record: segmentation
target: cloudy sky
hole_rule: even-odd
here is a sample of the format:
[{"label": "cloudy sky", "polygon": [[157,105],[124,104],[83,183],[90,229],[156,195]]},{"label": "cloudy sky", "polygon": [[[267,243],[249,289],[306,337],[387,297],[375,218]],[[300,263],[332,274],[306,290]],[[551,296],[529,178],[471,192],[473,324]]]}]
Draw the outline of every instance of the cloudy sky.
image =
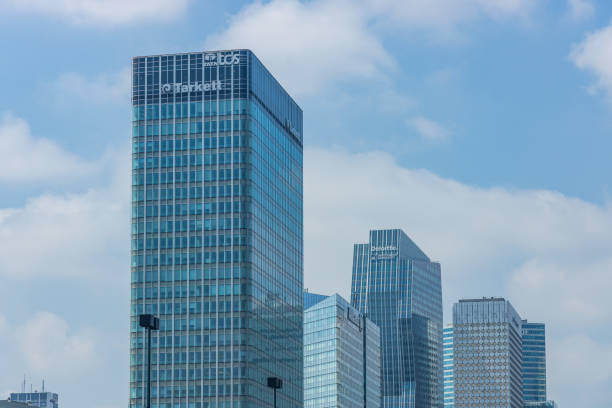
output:
[{"label": "cloudy sky", "polygon": [[38,390],[44,377],[48,389],[59,392],[62,407],[120,408],[128,402],[130,58],[139,55],[237,47],[252,49],[301,105],[305,118],[305,283],[312,291],[348,295],[353,242],[366,242],[370,228],[401,227],[430,257],[442,263],[445,321],[453,302],[462,297],[506,296],[524,318],[547,323],[549,396],[563,407],[612,407],[612,10],[608,0],[361,0],[315,1],[75,0],[0,0],[0,307],[0,398],[19,387],[24,375]]}]

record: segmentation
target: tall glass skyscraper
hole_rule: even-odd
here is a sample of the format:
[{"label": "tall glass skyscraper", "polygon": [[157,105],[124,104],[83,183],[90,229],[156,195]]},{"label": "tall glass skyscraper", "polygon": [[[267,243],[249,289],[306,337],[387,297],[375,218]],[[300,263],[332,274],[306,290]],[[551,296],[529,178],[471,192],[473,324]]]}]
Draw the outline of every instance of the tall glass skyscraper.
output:
[{"label": "tall glass skyscraper", "polygon": [[440,264],[431,261],[403,231],[398,229],[370,230],[369,243],[354,245],[351,296],[351,304],[381,328],[383,387],[383,408],[443,407],[442,331],[443,327]]},{"label": "tall glass skyscraper", "polygon": [[454,353],[454,402],[456,408],[522,408],[523,404],[521,318],[509,302],[502,298],[463,299],[453,305]]},{"label": "tall glass skyscraper", "polygon": [[444,386],[444,408],[454,408],[454,337],[453,332],[454,330],[452,326],[448,326],[443,329],[443,364]]},{"label": "tall glass skyscraper", "polygon": [[301,407],[303,398],[303,212],[302,111],[250,50],[235,50],[138,57],[133,59],[132,204],[130,402],[132,408],[144,407],[145,337],[136,316],[148,312],[160,317],[160,330],[152,336],[152,406],[158,408],[248,408],[273,407],[273,394],[266,381],[269,376],[279,377],[284,383],[278,394],[278,407]]},{"label": "tall glass skyscraper", "polygon": [[545,331],[545,324],[541,323],[531,323],[526,320],[522,320],[522,344],[523,366],[522,370],[523,376],[523,399],[525,408],[540,407],[544,407],[547,401],[546,390],[546,364]]},{"label": "tall glass skyscraper", "polygon": [[305,293],[305,302],[310,299],[312,304],[304,312],[304,408],[381,408],[381,365],[380,330],[374,323],[349,305],[347,301],[337,294],[328,297]]}]

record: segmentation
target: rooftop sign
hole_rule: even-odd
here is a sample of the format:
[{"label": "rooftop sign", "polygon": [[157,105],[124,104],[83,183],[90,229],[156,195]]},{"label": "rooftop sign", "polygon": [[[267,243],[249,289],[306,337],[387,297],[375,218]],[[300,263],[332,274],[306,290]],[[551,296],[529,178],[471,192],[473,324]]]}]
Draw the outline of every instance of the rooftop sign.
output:
[{"label": "rooftop sign", "polygon": [[197,92],[208,91],[223,90],[223,83],[219,80],[215,80],[208,82],[198,82],[191,84],[176,83],[170,84],[163,84],[161,87],[161,93],[163,94],[185,92]]},{"label": "rooftop sign", "polygon": [[204,67],[219,66],[239,64],[240,60],[240,57],[238,53],[234,54],[235,53],[224,54],[219,52],[217,53],[204,53]]}]

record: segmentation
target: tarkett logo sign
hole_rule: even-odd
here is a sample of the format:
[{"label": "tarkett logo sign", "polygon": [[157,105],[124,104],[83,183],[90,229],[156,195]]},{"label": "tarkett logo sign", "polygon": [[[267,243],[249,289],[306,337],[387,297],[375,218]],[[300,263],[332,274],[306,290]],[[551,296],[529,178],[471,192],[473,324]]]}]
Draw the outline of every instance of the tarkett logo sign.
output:
[{"label": "tarkett logo sign", "polygon": [[230,65],[239,64],[240,60],[239,54],[229,53],[230,54],[214,53],[208,53],[204,55],[204,67]]},{"label": "tarkett logo sign", "polygon": [[161,94],[176,93],[195,92],[210,91],[223,90],[223,83],[219,80],[214,81],[208,82],[203,83],[199,82],[191,84],[176,83],[170,84],[163,84],[161,87]]}]

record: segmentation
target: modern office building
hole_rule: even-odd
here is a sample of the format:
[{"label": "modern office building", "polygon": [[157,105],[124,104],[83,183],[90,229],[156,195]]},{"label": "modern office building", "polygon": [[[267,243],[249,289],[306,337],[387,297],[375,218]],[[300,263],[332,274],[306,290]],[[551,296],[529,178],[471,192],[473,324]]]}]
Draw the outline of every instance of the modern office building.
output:
[{"label": "modern office building", "polygon": [[351,296],[351,304],[380,327],[382,348],[383,408],[414,408],[443,407],[442,333],[443,329],[442,313],[441,274],[440,264],[431,261],[403,231],[398,229],[370,230],[368,243],[354,245]]},{"label": "modern office building", "polygon": [[[336,294],[328,297],[318,295],[320,300],[305,310],[304,317],[304,408],[352,408],[356,407],[375,408],[381,407],[381,373],[380,330],[374,323],[348,304],[347,300]],[[304,292],[305,298],[314,299],[313,294]]]},{"label": "modern office building", "polygon": [[454,408],[454,347],[453,343],[454,339],[452,326],[448,326],[443,328],[443,355],[444,397],[444,408]]},{"label": "modern office building", "polygon": [[546,358],[545,335],[545,324],[541,323],[531,323],[526,320],[522,320],[522,347],[523,365],[522,369],[523,377],[523,400],[525,408],[540,407],[544,407],[547,401],[546,388]]},{"label": "modern office building", "polygon": [[18,403],[27,404],[32,407],[49,408],[58,408],[58,394],[50,392],[42,391],[44,392],[33,391],[35,392],[30,392],[10,393],[10,401],[14,403]]},{"label": "modern office building", "polygon": [[304,306],[304,310],[308,309],[308,308],[317,303],[327,298],[328,296],[308,292],[308,290],[304,290],[304,300],[303,302]]},{"label": "modern office building", "polygon": [[142,408],[145,400],[145,336],[136,318],[143,312],[159,316],[161,329],[152,336],[152,406],[156,408],[257,408],[273,406],[273,390],[267,387],[267,377],[279,377],[284,384],[278,392],[278,407],[303,407],[303,212],[302,111],[250,50],[233,50],[136,57],[133,62],[132,202],[130,408]]},{"label": "modern office building", "polygon": [[522,358],[521,318],[509,302],[502,298],[463,299],[453,305],[454,355],[454,402],[456,408],[523,408]]}]

